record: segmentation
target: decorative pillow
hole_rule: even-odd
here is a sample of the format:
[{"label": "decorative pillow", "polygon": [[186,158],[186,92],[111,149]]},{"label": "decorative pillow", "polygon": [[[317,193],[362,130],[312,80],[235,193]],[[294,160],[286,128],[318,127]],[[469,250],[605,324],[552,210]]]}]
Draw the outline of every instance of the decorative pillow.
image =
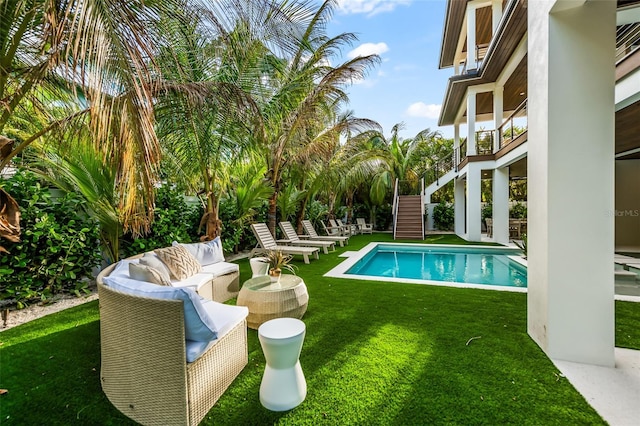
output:
[{"label": "decorative pillow", "polygon": [[164,286],[160,286],[146,282],[134,280],[127,278],[109,276],[104,278],[104,284],[117,291],[137,296],[166,300],[182,300],[184,308],[185,332],[185,339],[194,341],[207,342],[217,338],[217,330],[215,322],[209,315],[201,299],[194,290],[187,288],[180,288]]},{"label": "decorative pillow", "polygon": [[187,251],[187,249],[180,245],[153,250],[155,253],[162,262],[167,266],[170,271],[172,276],[179,280],[185,279],[201,271],[201,266],[197,259]]},{"label": "decorative pillow", "polygon": [[160,285],[167,286],[171,286],[170,280],[164,277],[161,272],[152,267],[146,265],[136,264],[129,264],[129,274],[132,279],[143,281]]},{"label": "decorative pillow", "polygon": [[215,255],[215,259],[216,259],[214,263],[226,261],[225,260],[222,244],[221,239],[219,236],[214,239],[206,243],[212,247],[213,247]]},{"label": "decorative pillow", "polygon": [[171,281],[171,272],[163,262],[153,253],[145,253],[143,257],[139,259],[139,264],[148,266],[153,268],[161,274],[167,281]]},{"label": "decorative pillow", "polygon": [[203,266],[204,266],[220,262],[225,260],[222,248],[220,237],[216,237],[214,240],[204,243],[181,244],[176,241],[172,242],[172,246],[182,246],[188,250],[198,261]]}]

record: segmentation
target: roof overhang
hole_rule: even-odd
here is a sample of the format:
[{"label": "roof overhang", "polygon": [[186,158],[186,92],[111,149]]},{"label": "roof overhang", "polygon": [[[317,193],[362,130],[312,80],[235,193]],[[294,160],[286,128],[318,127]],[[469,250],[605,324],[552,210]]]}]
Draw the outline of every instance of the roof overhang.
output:
[{"label": "roof overhang", "polygon": [[[438,125],[443,126],[454,124],[458,112],[462,103],[465,99],[467,89],[472,86],[496,82],[502,71],[520,44],[527,31],[527,19],[526,0],[515,0],[509,3],[504,15],[496,32],[496,36],[492,39],[482,64],[477,70],[451,77],[448,82],[439,120]],[[453,4],[453,0],[448,3]]]}]

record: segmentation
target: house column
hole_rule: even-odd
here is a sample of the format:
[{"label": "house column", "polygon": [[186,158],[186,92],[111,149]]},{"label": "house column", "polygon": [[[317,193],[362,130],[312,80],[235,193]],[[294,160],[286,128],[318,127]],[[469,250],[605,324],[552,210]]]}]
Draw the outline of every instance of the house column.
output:
[{"label": "house column", "polygon": [[467,156],[476,155],[475,125],[476,115],[476,93],[473,91],[468,91],[467,96],[467,152],[466,150]]},{"label": "house column", "polygon": [[467,19],[467,62],[466,69],[468,70],[477,68],[476,61],[476,10],[475,6],[468,4],[466,13]]},{"label": "house column", "polygon": [[465,186],[465,180],[460,178],[454,178],[454,230],[456,234],[461,237],[464,237],[466,233],[465,212],[466,211]]},{"label": "house column", "polygon": [[501,19],[502,15],[502,0],[493,0],[492,3],[492,34],[495,34],[499,23]]},{"label": "house column", "polygon": [[504,86],[495,86],[493,93],[493,105],[494,127],[494,141],[493,152],[496,152],[499,148],[499,143],[500,139],[499,128],[503,124],[504,116],[503,98]]},{"label": "house column", "polygon": [[614,209],[614,61],[616,26],[616,1],[538,0],[534,7],[528,7],[528,157],[528,333],[551,358],[614,367],[614,233],[613,218],[607,213]]},{"label": "house column", "polygon": [[476,162],[470,162],[467,166],[467,198],[466,209],[467,231],[467,241],[481,241],[481,166]]},{"label": "house column", "polygon": [[492,191],[493,195],[492,205],[493,223],[493,238],[495,242],[506,245],[509,241],[509,167],[493,169],[493,187]]}]

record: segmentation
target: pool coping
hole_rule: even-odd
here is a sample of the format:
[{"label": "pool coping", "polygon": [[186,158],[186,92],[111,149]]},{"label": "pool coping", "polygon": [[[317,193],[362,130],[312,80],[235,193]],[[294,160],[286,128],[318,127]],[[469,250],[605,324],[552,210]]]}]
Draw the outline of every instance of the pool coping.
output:
[{"label": "pool coping", "polygon": [[[386,242],[371,242],[358,251],[344,252],[341,256],[347,258],[322,276],[324,277],[371,281],[403,283],[425,285],[432,285],[444,287],[465,288],[516,292],[523,293],[527,292],[527,287],[513,287],[484,284],[465,283],[415,279],[346,274],[347,270],[376,247],[381,244],[386,245],[391,245],[396,244],[406,246],[415,246],[441,249],[444,247],[463,249],[475,248],[493,251],[518,250],[502,246],[468,245],[453,245],[431,244]],[[510,259],[523,266],[527,267],[526,260],[519,256],[507,255]]]}]

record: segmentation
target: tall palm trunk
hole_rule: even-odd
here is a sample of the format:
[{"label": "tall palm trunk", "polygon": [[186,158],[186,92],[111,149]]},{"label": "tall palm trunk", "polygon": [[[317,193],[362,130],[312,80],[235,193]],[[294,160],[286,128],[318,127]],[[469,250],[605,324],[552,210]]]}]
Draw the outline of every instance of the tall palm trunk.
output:
[{"label": "tall palm trunk", "polygon": [[275,238],[276,219],[277,207],[277,200],[278,192],[274,191],[273,195],[269,198],[268,202],[267,223],[269,229],[272,234]]},{"label": "tall palm trunk", "polygon": [[346,195],[347,215],[347,223],[352,223],[353,209],[354,191],[352,190],[353,191],[348,191]]},{"label": "tall palm trunk", "polygon": [[206,224],[206,234],[200,237],[200,241],[209,241],[221,235],[222,222],[219,218],[219,200],[213,191],[208,191],[207,198],[207,208],[200,222],[200,227]]},{"label": "tall palm trunk", "polygon": [[299,234],[303,234],[303,231],[302,220],[304,220],[306,206],[311,195],[307,194],[302,201],[302,202],[296,215],[296,232]]}]

